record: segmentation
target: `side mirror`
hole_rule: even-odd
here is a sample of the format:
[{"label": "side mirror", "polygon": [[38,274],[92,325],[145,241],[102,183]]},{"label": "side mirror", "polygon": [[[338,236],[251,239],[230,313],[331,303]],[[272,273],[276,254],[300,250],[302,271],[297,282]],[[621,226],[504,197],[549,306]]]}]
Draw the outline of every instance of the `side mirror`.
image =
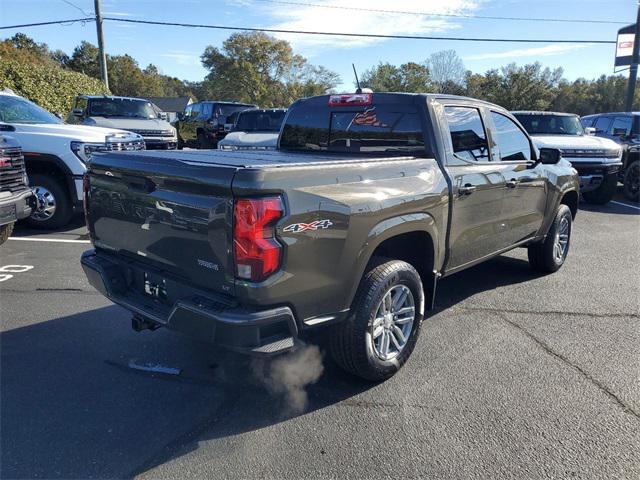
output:
[{"label": "side mirror", "polygon": [[596,134],[596,129],[593,127],[585,127],[584,130],[585,134],[588,135],[592,136]]},{"label": "side mirror", "polygon": [[84,109],[80,108],[74,108],[72,111],[72,113],[74,116],[81,117],[84,115]]},{"label": "side mirror", "polygon": [[57,112],[54,114],[58,119],[63,120],[63,116],[61,112]]},{"label": "side mirror", "polygon": [[561,151],[555,148],[541,148],[539,151],[539,159],[540,163],[545,164],[557,164],[561,160],[562,156]]},{"label": "side mirror", "polygon": [[162,120],[166,121],[167,120],[167,116],[166,112],[158,112],[157,117]]}]

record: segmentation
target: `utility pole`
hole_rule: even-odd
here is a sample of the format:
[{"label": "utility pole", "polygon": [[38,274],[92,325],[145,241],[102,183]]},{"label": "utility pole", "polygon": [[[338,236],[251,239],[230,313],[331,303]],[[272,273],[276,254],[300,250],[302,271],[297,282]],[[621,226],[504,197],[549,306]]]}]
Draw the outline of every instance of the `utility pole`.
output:
[{"label": "utility pole", "polygon": [[94,0],[95,12],[96,25],[98,42],[99,52],[99,60],[102,80],[106,87],[109,88],[108,77],[107,65],[106,60],[106,55],[104,45],[103,31],[102,27],[103,22],[101,14],[100,5],[100,0]]},{"label": "utility pole", "polygon": [[627,91],[625,101],[624,110],[628,112],[632,110],[633,102],[634,101],[636,85],[638,69],[638,65],[640,62],[640,4],[638,4],[637,19],[635,27],[635,34],[632,58],[630,69]]}]

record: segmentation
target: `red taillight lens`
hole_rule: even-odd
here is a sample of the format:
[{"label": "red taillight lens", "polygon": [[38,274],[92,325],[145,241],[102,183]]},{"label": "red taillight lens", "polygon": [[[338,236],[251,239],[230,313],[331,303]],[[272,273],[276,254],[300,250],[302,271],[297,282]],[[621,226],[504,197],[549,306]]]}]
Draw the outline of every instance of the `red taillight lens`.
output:
[{"label": "red taillight lens", "polygon": [[369,93],[364,93],[360,94],[347,94],[331,95],[329,98],[329,106],[360,106],[371,105],[373,98],[373,94]]},{"label": "red taillight lens", "polygon": [[85,220],[88,220],[87,215],[88,217],[88,206],[89,184],[89,180],[88,173],[83,174],[83,205],[85,216]]},{"label": "red taillight lens", "polygon": [[237,277],[252,281],[261,281],[278,270],[280,266],[282,247],[275,238],[275,224],[284,214],[284,207],[280,197],[266,197],[254,199],[236,199],[234,213],[234,254]]}]

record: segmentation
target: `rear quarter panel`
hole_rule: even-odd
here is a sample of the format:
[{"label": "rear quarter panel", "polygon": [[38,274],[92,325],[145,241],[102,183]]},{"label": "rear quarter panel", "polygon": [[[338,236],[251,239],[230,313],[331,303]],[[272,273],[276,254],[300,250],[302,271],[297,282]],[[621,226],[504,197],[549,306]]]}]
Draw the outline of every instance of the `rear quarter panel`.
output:
[{"label": "rear quarter panel", "polygon": [[[234,197],[269,194],[283,194],[287,212],[277,227],[277,235],[284,248],[284,269],[261,284],[236,282],[236,294],[243,302],[264,305],[286,304],[293,308],[299,321],[314,317],[337,315],[349,308],[367,264],[376,247],[387,238],[406,232],[420,230],[430,234],[434,243],[437,265],[444,240],[448,200],[447,184],[436,161],[428,158],[398,158],[392,159],[342,162],[272,168],[240,170],[234,179],[233,187]],[[328,228],[292,230],[291,225],[324,221]]]}]

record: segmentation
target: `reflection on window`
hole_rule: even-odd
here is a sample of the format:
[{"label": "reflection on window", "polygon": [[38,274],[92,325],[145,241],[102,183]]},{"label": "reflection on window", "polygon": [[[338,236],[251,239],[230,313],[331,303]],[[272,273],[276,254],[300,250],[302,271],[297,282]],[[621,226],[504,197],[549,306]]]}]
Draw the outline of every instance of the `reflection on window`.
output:
[{"label": "reflection on window", "polygon": [[488,161],[488,145],[486,136],[482,121],[478,110],[470,107],[451,107],[445,107],[445,112],[452,141],[454,153],[459,157],[471,161]]},{"label": "reflection on window", "polygon": [[509,118],[499,113],[491,111],[491,115],[496,128],[496,142],[500,153],[501,161],[531,160],[531,146],[528,138],[518,126]]}]

